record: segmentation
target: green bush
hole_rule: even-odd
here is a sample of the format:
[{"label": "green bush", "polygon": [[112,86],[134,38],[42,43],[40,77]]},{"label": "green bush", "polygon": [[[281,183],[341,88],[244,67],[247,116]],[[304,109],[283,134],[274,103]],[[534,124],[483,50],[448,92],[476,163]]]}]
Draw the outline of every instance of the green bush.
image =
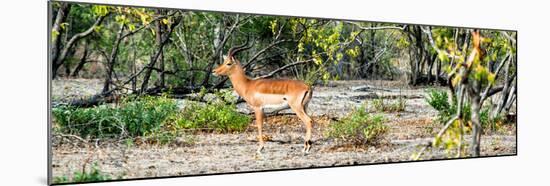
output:
[{"label": "green bush", "polygon": [[61,133],[79,135],[83,137],[97,137],[101,138],[106,137],[146,137],[147,141],[164,144],[173,141],[178,137],[184,135],[183,129],[206,129],[221,132],[237,132],[244,131],[251,121],[250,116],[237,112],[235,104],[228,104],[222,101],[215,101],[202,105],[196,103],[190,102],[183,110],[179,110],[175,101],[164,97],[158,97],[147,96],[137,98],[133,97],[125,98],[119,106],[103,105],[91,108],[79,108],[68,106],[55,107],[52,112],[55,119],[56,126],[55,130]]},{"label": "green bush", "polygon": [[179,113],[175,122],[176,126],[183,128],[192,129],[199,129],[214,130],[220,132],[237,132],[244,131],[251,121],[251,118],[247,115],[237,112],[235,104],[226,104],[223,102],[212,102],[205,105],[201,105],[194,103],[192,103],[185,107],[183,111]]},{"label": "green bush", "polygon": [[451,118],[450,117],[457,111],[454,105],[452,107],[449,102],[449,98],[447,92],[439,90],[434,89],[430,89],[427,93],[428,95],[426,98],[426,102],[436,110],[438,111],[438,115],[437,119],[439,123],[444,123]]},{"label": "green bush", "polygon": [[490,115],[490,109],[486,108],[485,108],[481,110],[480,115],[480,120],[482,127],[485,131],[497,131],[501,129],[501,125],[507,122],[505,118],[500,115],[494,118],[491,118]]},{"label": "green bush", "polygon": [[383,135],[387,133],[388,127],[383,124],[384,120],[383,116],[370,116],[366,110],[366,106],[361,106],[340,120],[332,123],[330,125],[324,133],[326,137],[346,142],[357,144],[373,144],[379,140]]},{"label": "green bush", "polygon": [[[438,116],[437,120],[441,123],[446,123],[450,118],[456,114],[458,106],[456,99],[449,103],[449,96],[447,92],[443,90],[431,89],[428,92],[428,97],[425,98],[428,104],[438,111]],[[463,121],[470,121],[471,111],[471,107],[468,102],[464,102],[462,109],[463,115]]]},{"label": "green bush", "polygon": [[[428,104],[438,111],[438,116],[437,121],[443,124],[449,120],[456,114],[458,106],[456,100],[454,100],[450,104],[448,93],[445,91],[433,89],[428,91],[428,96],[426,100]],[[499,128],[497,124],[502,122],[502,117],[490,118],[490,108],[483,108],[480,112],[480,123],[484,129],[495,130]],[[471,106],[469,102],[465,102],[462,109],[463,113],[462,120],[468,123],[472,122],[471,121]]]},{"label": "green bush", "polygon": [[406,104],[406,100],[400,97],[396,101],[390,102],[382,98],[376,99],[375,98],[372,102],[372,105],[375,110],[379,112],[401,112],[405,110]]},{"label": "green bush", "polygon": [[85,172],[87,171],[81,172],[75,172],[72,178],[70,180],[67,176],[55,177],[53,181],[55,183],[66,183],[73,182],[77,183],[84,182],[93,182],[111,180],[111,176],[101,173],[97,165],[97,163],[94,163],[90,172]]},{"label": "green bush", "polygon": [[106,105],[102,105],[91,108],[79,108],[68,106],[57,107],[52,109],[52,113],[58,126],[57,130],[63,133],[76,134],[83,136],[104,137],[125,135],[132,136],[142,136],[160,129],[167,118],[177,113],[177,107],[175,101],[164,97],[158,97],[146,96],[138,98],[127,98],[117,107]]}]

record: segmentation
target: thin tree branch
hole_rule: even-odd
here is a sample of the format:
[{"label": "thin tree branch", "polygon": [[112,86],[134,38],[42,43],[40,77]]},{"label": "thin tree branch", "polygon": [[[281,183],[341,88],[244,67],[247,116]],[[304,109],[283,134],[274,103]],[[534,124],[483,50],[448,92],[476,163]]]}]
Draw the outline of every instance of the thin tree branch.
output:
[{"label": "thin tree branch", "polygon": [[[504,65],[504,64],[509,63],[509,61],[510,53],[507,53],[507,56],[500,62],[498,67],[497,68],[495,72],[495,82],[497,78],[498,79],[499,74],[501,70]],[[486,101],[484,100],[494,94],[488,94],[490,89],[492,88],[492,84],[489,84],[486,88],[481,97],[481,102]]]},{"label": "thin tree branch", "polygon": [[393,29],[404,30],[406,26],[399,27],[397,26],[388,26],[372,27],[366,27],[362,26],[358,23],[349,21],[345,21],[345,23],[352,24],[363,30],[376,30]]},{"label": "thin tree branch", "polygon": [[286,69],[290,67],[292,67],[298,65],[307,63],[313,61],[313,59],[307,59],[309,60],[300,61],[288,64],[281,67],[265,75],[260,76],[253,79],[261,79],[271,77],[277,73]]}]

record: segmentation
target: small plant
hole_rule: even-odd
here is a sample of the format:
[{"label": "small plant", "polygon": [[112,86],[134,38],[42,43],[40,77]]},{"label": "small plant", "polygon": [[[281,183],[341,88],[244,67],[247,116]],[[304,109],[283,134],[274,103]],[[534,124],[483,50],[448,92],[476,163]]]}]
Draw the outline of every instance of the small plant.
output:
[{"label": "small plant", "polygon": [[244,131],[248,125],[251,121],[251,118],[247,115],[237,112],[236,107],[233,103],[228,105],[222,102],[212,102],[203,106],[195,103],[192,103],[186,107],[185,107],[183,111],[179,113],[175,121],[175,125],[178,127],[190,129],[212,129],[219,132],[237,132]]},{"label": "small plant", "polygon": [[498,117],[492,118],[490,116],[490,109],[486,108],[485,108],[481,110],[480,116],[480,120],[482,127],[485,131],[498,131],[502,129],[502,126],[505,122],[506,124],[506,119],[501,115],[496,116]]},{"label": "small plant", "polygon": [[383,135],[387,133],[388,127],[383,124],[384,118],[381,116],[370,116],[366,110],[366,106],[363,105],[346,116],[339,121],[332,122],[328,128],[324,133],[326,137],[331,138],[345,142],[348,142],[356,144],[375,144]]},{"label": "small plant", "polygon": [[[430,89],[428,92],[428,97],[426,97],[426,102],[436,110],[438,111],[438,116],[437,118],[438,122],[443,124],[450,119],[456,113],[457,109],[457,101],[453,100],[451,104],[449,101],[449,97],[446,91],[434,89]],[[471,114],[470,104],[465,101],[462,109],[463,117],[464,121],[469,121]]]},{"label": "small plant", "polygon": [[406,100],[401,97],[399,97],[396,101],[390,102],[382,98],[374,99],[372,102],[372,106],[376,111],[381,112],[401,112],[405,110],[406,104]]},{"label": "small plant", "polygon": [[72,178],[70,179],[66,176],[55,177],[53,181],[55,183],[66,183],[73,182],[77,183],[84,182],[93,182],[111,180],[110,176],[105,174],[100,171],[97,165],[97,163],[94,163],[90,172],[85,171],[81,172],[75,172]]}]

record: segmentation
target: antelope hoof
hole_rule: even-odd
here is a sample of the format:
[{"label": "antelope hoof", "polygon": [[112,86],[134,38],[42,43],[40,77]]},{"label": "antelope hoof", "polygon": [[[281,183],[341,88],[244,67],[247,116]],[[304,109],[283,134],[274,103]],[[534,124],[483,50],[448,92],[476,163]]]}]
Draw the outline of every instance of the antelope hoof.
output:
[{"label": "antelope hoof", "polygon": [[256,153],[261,154],[264,148],[264,146],[262,145],[260,146],[259,146],[256,152]]},{"label": "antelope hoof", "polygon": [[304,155],[307,155],[309,152],[311,148],[311,141],[308,140],[307,142],[306,140],[303,151]]}]

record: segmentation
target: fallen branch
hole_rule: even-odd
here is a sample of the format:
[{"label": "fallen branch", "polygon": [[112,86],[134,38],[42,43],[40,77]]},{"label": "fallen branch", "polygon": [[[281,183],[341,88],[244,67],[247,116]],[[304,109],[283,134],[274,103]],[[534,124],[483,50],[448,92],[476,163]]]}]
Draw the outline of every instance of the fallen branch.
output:
[{"label": "fallen branch", "polygon": [[363,91],[374,90],[378,90],[390,92],[393,90],[389,89],[377,87],[372,86],[368,85],[362,85],[360,86],[351,87],[351,90],[354,91]]}]

